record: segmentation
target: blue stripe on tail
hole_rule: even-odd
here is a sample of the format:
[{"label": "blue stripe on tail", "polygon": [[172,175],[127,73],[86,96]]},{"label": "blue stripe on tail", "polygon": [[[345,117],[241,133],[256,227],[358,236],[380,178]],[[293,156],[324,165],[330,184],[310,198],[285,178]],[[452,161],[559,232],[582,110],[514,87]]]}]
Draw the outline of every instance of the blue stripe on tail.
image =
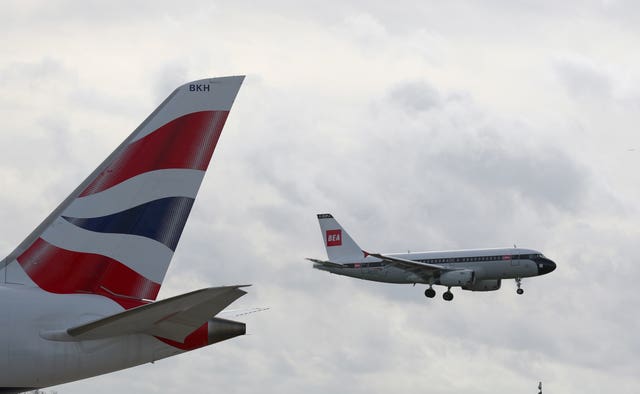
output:
[{"label": "blue stripe on tail", "polygon": [[195,199],[186,197],[170,197],[149,202],[115,214],[93,218],[84,218],[62,217],[76,226],[95,232],[138,235],[155,240],[164,244],[174,252]]}]

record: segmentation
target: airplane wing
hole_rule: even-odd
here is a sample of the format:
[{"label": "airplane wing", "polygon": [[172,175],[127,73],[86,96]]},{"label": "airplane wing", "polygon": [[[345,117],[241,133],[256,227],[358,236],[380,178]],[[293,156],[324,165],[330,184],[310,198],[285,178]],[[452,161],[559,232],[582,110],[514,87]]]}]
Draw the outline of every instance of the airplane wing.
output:
[{"label": "airplane wing", "polygon": [[330,261],[324,260],[315,259],[311,258],[307,258],[305,259],[314,263],[333,268],[344,268],[344,266],[342,264],[336,263]]},{"label": "airplane wing", "polygon": [[73,340],[84,340],[99,339],[135,333],[144,333],[176,341],[183,342],[188,335],[200,327],[234,301],[247,293],[240,288],[245,286],[228,286],[224,287],[215,287],[198,290],[138,307],[82,325],[67,329],[66,334]]},{"label": "airplane wing", "polygon": [[386,262],[408,270],[414,272],[423,272],[427,271],[429,275],[435,271],[448,271],[449,269],[443,266],[439,265],[425,263],[396,257],[363,251],[366,256],[370,256],[381,259]]}]

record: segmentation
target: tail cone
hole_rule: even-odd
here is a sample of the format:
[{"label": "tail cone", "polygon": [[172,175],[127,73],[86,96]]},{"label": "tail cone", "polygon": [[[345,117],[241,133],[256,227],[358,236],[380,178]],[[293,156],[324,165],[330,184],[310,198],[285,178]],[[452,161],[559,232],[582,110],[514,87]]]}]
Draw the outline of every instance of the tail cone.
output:
[{"label": "tail cone", "polygon": [[208,344],[212,344],[246,334],[246,327],[245,323],[239,322],[218,318],[214,318],[209,320],[208,321]]}]

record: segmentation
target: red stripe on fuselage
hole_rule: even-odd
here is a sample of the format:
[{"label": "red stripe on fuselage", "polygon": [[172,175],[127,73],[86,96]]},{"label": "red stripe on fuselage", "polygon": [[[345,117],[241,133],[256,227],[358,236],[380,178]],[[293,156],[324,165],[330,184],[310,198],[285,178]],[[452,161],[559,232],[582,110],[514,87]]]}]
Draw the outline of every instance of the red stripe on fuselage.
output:
[{"label": "red stripe on fuselage", "polygon": [[127,309],[147,303],[141,299],[155,300],[160,289],[160,285],[146,278],[119,262],[108,257],[96,254],[76,252],[56,247],[40,238],[16,259],[31,279],[42,289],[54,293],[66,294],[81,293],[88,293],[101,295],[111,298]]},{"label": "red stripe on fuselage", "polygon": [[96,178],[79,196],[84,196],[100,192],[142,173],[163,169],[189,169],[206,170],[228,115],[229,111],[203,111],[185,115],[168,123],[139,140],[132,143],[117,155],[109,166],[99,174]]}]

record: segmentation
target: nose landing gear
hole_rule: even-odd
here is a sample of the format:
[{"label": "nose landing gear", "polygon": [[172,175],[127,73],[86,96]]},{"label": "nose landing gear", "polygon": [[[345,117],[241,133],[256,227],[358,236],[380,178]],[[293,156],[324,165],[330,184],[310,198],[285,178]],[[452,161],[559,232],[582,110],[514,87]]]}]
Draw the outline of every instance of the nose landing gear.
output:
[{"label": "nose landing gear", "polygon": [[521,287],[521,278],[515,278],[516,283],[517,287],[517,289],[516,291],[518,295],[522,295],[524,292],[524,291]]}]

